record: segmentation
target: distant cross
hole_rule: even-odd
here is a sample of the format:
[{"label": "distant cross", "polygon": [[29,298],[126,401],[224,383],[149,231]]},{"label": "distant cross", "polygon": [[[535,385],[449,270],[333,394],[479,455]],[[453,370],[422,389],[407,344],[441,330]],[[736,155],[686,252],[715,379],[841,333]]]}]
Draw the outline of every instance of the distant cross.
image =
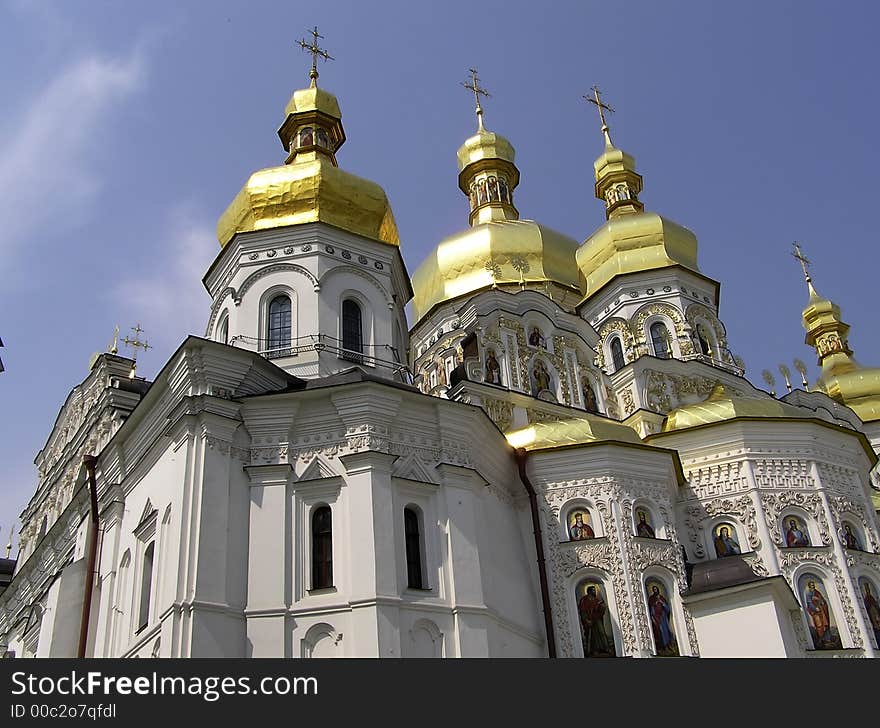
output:
[{"label": "distant cross", "polygon": [[311,43],[307,43],[303,38],[298,41],[299,46],[305,51],[311,53],[312,57],[312,65],[309,76],[313,86],[316,85],[316,81],[318,77],[317,65],[317,61],[319,57],[325,60],[335,60],[327,51],[319,47],[318,40],[324,37],[318,33],[317,25],[310,32],[313,37]]},{"label": "distant cross", "polygon": [[116,324],[114,332],[113,340],[111,344],[108,348],[108,353],[114,354],[114,355],[118,353],[118,342],[119,326]]},{"label": "distant cross", "polygon": [[601,100],[600,89],[596,86],[592,86],[593,96],[584,95],[583,98],[590,103],[594,104],[597,108],[600,118],[602,124],[601,129],[605,136],[610,145],[610,139],[609,130],[605,116],[605,110],[614,114],[614,109],[609,105]]},{"label": "distant cross", "polygon": [[480,130],[484,129],[482,116],[483,112],[480,101],[480,96],[490,97],[489,91],[479,85],[478,73],[476,69],[470,67],[469,71],[471,75],[471,82],[462,82],[462,86],[473,92],[475,97],[476,111],[478,122],[478,127]]},{"label": "distant cross", "polygon": [[133,350],[132,360],[133,362],[129,377],[134,378],[136,370],[136,361],[139,348],[145,350],[151,348],[147,341],[140,341],[140,334],[144,332],[139,323],[131,329],[135,335],[133,339],[126,336],[123,340],[123,344]]},{"label": "distant cross", "polygon": [[798,242],[793,242],[794,251],[790,254],[800,262],[803,270],[806,282],[811,283],[811,278],[809,270],[810,261],[803,254]]}]

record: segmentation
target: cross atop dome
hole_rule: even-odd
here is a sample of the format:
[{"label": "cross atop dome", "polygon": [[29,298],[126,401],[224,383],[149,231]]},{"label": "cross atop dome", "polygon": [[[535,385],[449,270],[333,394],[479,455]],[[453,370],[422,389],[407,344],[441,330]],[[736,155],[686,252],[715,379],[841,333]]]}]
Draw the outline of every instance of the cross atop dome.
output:
[{"label": "cross atop dome", "polygon": [[601,100],[601,92],[598,86],[592,86],[593,96],[583,95],[584,100],[595,105],[599,114],[601,122],[601,130],[605,137],[607,146],[613,146],[610,136],[609,129],[605,115],[605,110],[614,114],[614,109],[609,105]]},{"label": "cross atop dome", "polygon": [[462,81],[461,85],[474,93],[475,101],[475,108],[478,121],[478,130],[483,130],[484,128],[482,115],[483,111],[480,101],[480,96],[490,97],[489,91],[479,85],[478,72],[475,68],[470,68],[471,79],[470,83]]},{"label": "cross atop dome", "polygon": [[317,25],[309,31],[313,37],[311,43],[307,43],[303,38],[296,42],[304,51],[309,52],[312,56],[312,66],[309,75],[312,87],[317,85],[318,72],[317,67],[317,61],[319,57],[325,60],[335,60],[326,50],[321,48],[318,44],[318,40],[325,38],[318,33]]}]

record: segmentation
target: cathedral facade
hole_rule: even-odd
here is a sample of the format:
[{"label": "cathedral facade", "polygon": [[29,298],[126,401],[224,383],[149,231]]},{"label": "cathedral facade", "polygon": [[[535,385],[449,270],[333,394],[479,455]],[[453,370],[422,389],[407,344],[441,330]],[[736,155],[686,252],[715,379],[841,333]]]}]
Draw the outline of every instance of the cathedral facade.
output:
[{"label": "cathedral facade", "polygon": [[151,382],[134,376],[133,361],[110,352],[97,356],[86,379],[72,390],[37,461],[38,489],[22,514],[20,549],[10,583],[0,594],[0,646],[7,656],[186,657],[520,657],[877,656],[880,652],[880,536],[877,453],[880,449],[880,372],[855,363],[839,307],[816,292],[807,268],[806,342],[815,348],[822,373],[815,384],[778,397],[752,386],[729,344],[719,310],[719,284],[698,270],[696,237],[688,229],[645,209],[634,158],[614,145],[603,119],[604,147],[593,168],[605,220],[583,243],[520,215],[515,192],[521,176],[510,141],[484,127],[476,77],[478,131],[458,149],[458,183],[470,209],[465,230],[442,241],[410,277],[404,263],[393,213],[382,187],[342,170],[336,157],[346,137],[337,98],[319,86],[314,66],[311,85],[292,94],[279,131],[286,162],[254,173],[219,219],[220,251],[202,280],[212,299],[203,336],[188,336]]}]

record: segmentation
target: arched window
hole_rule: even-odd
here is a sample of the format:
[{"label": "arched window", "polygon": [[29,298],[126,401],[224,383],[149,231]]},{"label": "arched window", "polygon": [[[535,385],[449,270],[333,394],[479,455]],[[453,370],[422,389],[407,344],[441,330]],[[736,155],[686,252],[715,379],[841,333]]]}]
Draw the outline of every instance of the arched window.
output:
[{"label": "arched window", "polygon": [[291,343],[291,300],[287,295],[281,294],[271,300],[268,309],[267,348],[269,352],[278,354],[278,350],[289,348]]},{"label": "arched window", "polygon": [[613,337],[610,343],[610,347],[614,371],[617,371],[625,366],[624,356],[621,341],[619,337]]},{"label": "arched window", "polygon": [[713,353],[709,338],[702,326],[698,324],[696,330],[697,343],[701,354],[711,357]]},{"label": "arched window", "polygon": [[666,359],[671,357],[670,335],[666,326],[661,321],[656,321],[650,327],[650,332],[654,355],[658,358]]},{"label": "arched window", "polygon": [[144,552],[142,566],[140,592],[137,628],[138,632],[147,627],[149,622],[153,567],[155,542],[150,542]]},{"label": "arched window", "polygon": [[332,561],[332,514],[329,506],[320,506],[313,511],[312,520],[312,589],[328,588],[333,586]]},{"label": "arched window", "polygon": [[218,341],[225,344],[228,344],[228,340],[229,324],[228,316],[223,318],[223,319],[219,327],[218,336]]},{"label": "arched window", "polygon": [[406,549],[408,588],[424,589],[422,570],[422,551],[419,515],[414,508],[408,507],[404,509],[404,524]]},{"label": "arched window", "polygon": [[343,358],[357,362],[361,362],[363,349],[362,320],[361,308],[357,302],[351,299],[345,299],[342,304],[342,338]]}]

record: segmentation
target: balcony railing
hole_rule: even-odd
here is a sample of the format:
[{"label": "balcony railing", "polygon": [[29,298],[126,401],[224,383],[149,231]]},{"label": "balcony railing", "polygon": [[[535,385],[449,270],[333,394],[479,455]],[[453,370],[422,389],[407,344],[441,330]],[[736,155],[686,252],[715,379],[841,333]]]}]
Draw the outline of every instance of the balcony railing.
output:
[{"label": "balcony railing", "polygon": [[357,351],[343,347],[340,339],[320,334],[297,337],[284,346],[268,347],[265,339],[240,335],[230,338],[229,345],[255,349],[261,355],[268,359],[277,359],[291,357],[310,352],[326,352],[343,360],[370,367],[391,369],[396,377],[401,381],[412,383],[413,377],[407,365],[400,362],[397,350],[389,344],[363,345],[364,351]]}]

